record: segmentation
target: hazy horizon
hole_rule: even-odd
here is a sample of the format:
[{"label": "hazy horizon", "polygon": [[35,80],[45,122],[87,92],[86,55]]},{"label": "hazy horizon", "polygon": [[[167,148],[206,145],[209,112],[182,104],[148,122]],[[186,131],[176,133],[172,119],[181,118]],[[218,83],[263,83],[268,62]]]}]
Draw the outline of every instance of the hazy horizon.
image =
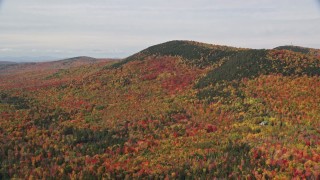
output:
[{"label": "hazy horizon", "polygon": [[112,0],[108,1],[100,0],[85,1],[81,0],[49,0],[45,1],[37,0],[0,0],[0,60],[12,60],[25,57],[29,61],[34,58],[36,62],[45,57],[52,60],[77,56],[90,56],[98,58],[123,58],[152,45],[172,40],[191,40],[214,44],[251,48],[264,48],[268,49],[283,45],[294,45],[320,49],[320,5],[318,0],[284,0],[280,1],[272,0],[240,0],[235,2],[230,0],[202,0],[198,1],[190,0],[160,0],[151,1],[143,0],[133,1],[125,0]]}]

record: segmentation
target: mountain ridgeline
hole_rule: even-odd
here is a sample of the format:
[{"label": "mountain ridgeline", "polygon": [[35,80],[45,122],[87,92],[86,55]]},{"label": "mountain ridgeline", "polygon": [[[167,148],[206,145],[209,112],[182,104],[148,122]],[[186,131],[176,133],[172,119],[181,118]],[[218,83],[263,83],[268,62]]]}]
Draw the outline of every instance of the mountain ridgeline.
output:
[{"label": "mountain ridgeline", "polygon": [[272,49],[253,49],[214,45],[191,41],[171,41],[150,47],[122,60],[98,59],[79,57],[51,62],[3,65],[4,70],[0,70],[0,179],[176,179],[319,179],[320,143],[320,50],[295,46],[282,46]]},{"label": "mountain ridgeline", "polygon": [[[209,76],[215,76],[212,82],[223,80],[235,80],[245,78],[255,77],[262,74],[266,74],[277,73],[285,75],[319,75],[320,73],[317,68],[320,67],[320,60],[319,62],[320,50],[305,48],[297,46],[281,46],[271,50],[259,49],[250,49],[238,48],[208,44],[191,41],[171,41],[158,45],[152,46],[117,63],[113,64],[110,68],[117,68],[128,62],[136,60],[143,60],[151,56],[173,56],[182,58],[185,63],[198,67],[203,68],[214,65],[219,64],[219,68],[211,71]],[[293,57],[295,58],[288,61],[287,59]],[[303,67],[299,66],[303,64]]]},{"label": "mountain ridgeline", "polygon": [[305,75],[309,76],[320,75],[320,50],[295,46],[280,46],[271,50],[261,49],[253,49],[237,48],[225,46],[214,45],[191,41],[171,41],[158,45],[152,46],[144,50],[108,67],[109,68],[118,68],[131,61],[139,61],[154,57],[169,56],[181,58],[186,64],[200,68],[211,68],[204,77],[200,78],[195,87],[201,89],[220,82],[226,82],[238,81],[244,78],[254,78],[261,75],[276,74],[281,74],[285,76],[300,76]]}]

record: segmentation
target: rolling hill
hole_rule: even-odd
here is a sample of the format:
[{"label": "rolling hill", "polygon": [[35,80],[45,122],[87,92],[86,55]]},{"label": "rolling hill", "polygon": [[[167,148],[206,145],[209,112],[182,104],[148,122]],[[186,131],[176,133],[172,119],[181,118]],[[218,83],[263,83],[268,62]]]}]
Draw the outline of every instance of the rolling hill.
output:
[{"label": "rolling hill", "polygon": [[120,61],[100,61],[92,63],[91,58],[78,58],[61,61],[26,65],[27,67],[16,66],[7,73],[0,76],[0,179],[15,178],[47,179],[54,177],[58,179],[207,179],[222,178],[259,179],[268,178],[289,179],[297,177],[309,179],[319,179],[320,157],[320,58],[320,50],[293,46],[282,46],[272,49],[253,49],[214,45],[191,41],[171,41],[150,47]]}]

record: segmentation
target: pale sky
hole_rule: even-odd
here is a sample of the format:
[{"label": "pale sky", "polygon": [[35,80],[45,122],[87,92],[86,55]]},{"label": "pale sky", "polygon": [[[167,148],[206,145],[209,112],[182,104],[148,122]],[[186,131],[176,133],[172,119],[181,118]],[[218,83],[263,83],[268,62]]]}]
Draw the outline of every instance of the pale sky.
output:
[{"label": "pale sky", "polygon": [[214,44],[253,48],[271,48],[282,45],[296,45],[316,48],[320,48],[320,4],[318,0],[0,0],[0,61],[14,57],[38,58],[55,57],[60,58],[78,56],[107,57],[126,57],[149,46],[171,40],[192,40]]}]

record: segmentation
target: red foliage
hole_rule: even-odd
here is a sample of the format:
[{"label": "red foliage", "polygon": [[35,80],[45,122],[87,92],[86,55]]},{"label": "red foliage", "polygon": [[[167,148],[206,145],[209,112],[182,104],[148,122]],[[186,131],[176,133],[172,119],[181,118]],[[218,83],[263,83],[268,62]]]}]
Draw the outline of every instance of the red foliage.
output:
[{"label": "red foliage", "polygon": [[209,124],[208,124],[206,128],[207,133],[217,132],[215,131],[217,131],[217,127],[215,125]]}]

